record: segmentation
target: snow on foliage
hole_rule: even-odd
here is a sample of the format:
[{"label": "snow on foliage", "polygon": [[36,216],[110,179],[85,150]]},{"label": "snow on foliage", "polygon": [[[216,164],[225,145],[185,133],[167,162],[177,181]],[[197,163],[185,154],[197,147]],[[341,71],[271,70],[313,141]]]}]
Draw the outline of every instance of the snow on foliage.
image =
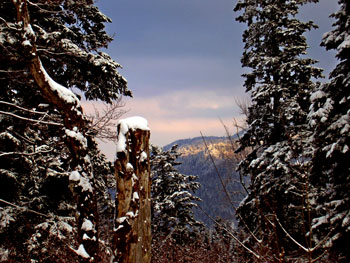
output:
[{"label": "snow on foliage", "polygon": [[77,127],[74,127],[73,130],[66,129],[65,132],[67,136],[74,139],[79,142],[82,147],[85,148],[87,147],[87,140],[82,133],[78,131]]},{"label": "snow on foliage", "polygon": [[[349,192],[350,182],[350,154],[349,150],[350,146],[350,138],[349,134],[350,130],[350,51],[350,5],[348,0],[339,0],[339,11],[331,15],[336,20],[331,31],[324,34],[321,45],[328,50],[335,50],[339,62],[330,74],[330,81],[320,86],[315,93],[322,94],[322,96],[315,96],[310,107],[309,122],[315,130],[312,138],[312,142],[314,146],[313,157],[313,167],[311,178],[317,185],[319,189],[319,194],[316,199],[319,205],[316,217],[313,223],[313,234],[320,240],[326,236],[330,236],[323,246],[327,247],[328,251],[327,256],[328,260],[336,259],[340,262],[348,262],[350,259],[350,252],[348,248],[345,248],[344,244],[349,242],[350,238],[349,224],[350,218],[350,196]],[[327,221],[323,220],[327,217]]]},{"label": "snow on foliage", "polygon": [[[197,221],[194,216],[193,208],[197,206],[195,202],[201,200],[195,196],[195,192],[201,185],[196,181],[197,177],[195,176],[181,174],[175,167],[178,163],[176,161],[180,154],[176,152],[177,145],[175,145],[168,151],[163,151],[152,145],[151,164],[152,188],[151,187],[152,203],[152,225],[154,233],[168,233],[171,228],[174,232],[174,236],[181,233],[185,236],[192,231],[196,230],[202,226],[202,222]],[[180,242],[186,242],[184,239]]]},{"label": "snow on foliage", "polygon": [[[246,91],[251,93],[252,103],[249,109],[247,121],[249,126],[241,140],[241,149],[248,149],[251,153],[239,164],[239,171],[242,176],[248,176],[251,181],[250,192],[239,207],[240,223],[257,232],[263,229],[262,233],[258,236],[262,243],[270,248],[271,257],[275,252],[272,248],[278,246],[286,257],[294,253],[290,240],[286,239],[283,233],[271,229],[267,218],[277,217],[288,233],[299,240],[305,240],[300,230],[308,221],[300,215],[304,213],[299,207],[305,204],[304,192],[305,176],[309,168],[312,149],[309,138],[311,133],[309,129],[307,117],[310,105],[310,96],[317,86],[313,79],[322,76],[322,70],[314,66],[316,61],[306,57],[308,45],[304,34],[316,26],[310,21],[304,22],[299,20],[297,15],[300,6],[314,1],[305,0],[269,1],[239,0],[234,10],[240,13],[236,19],[249,27],[243,32],[243,40],[245,47],[241,61],[243,67],[250,67],[250,72],[243,74]],[[321,91],[313,94],[312,99],[323,97]]]},{"label": "snow on foliage", "polygon": [[80,173],[77,171],[73,171],[70,173],[69,180],[72,181],[79,181],[80,179]]}]

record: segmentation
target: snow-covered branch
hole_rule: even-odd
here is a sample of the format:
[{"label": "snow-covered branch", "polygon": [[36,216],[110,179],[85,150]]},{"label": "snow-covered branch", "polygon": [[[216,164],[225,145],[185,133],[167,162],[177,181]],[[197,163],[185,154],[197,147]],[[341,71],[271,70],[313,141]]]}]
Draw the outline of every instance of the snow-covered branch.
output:
[{"label": "snow-covered branch", "polygon": [[[71,152],[73,159],[73,169],[79,177],[75,176],[71,181],[74,186],[74,191],[78,209],[78,244],[85,246],[90,258],[83,257],[82,262],[99,262],[99,251],[98,240],[96,236],[98,216],[93,182],[94,178],[91,161],[88,152],[87,137],[86,139],[87,122],[83,114],[79,99],[67,88],[55,82],[46,71],[37,52],[36,39],[36,35],[31,26],[27,5],[27,0],[12,0],[17,10],[17,23],[22,26],[22,36],[23,44],[30,49],[27,54],[31,59],[29,67],[37,87],[49,103],[58,109],[64,117],[64,122],[67,145]],[[83,223],[87,219],[92,225],[91,229],[85,229]],[[88,235],[89,239],[84,238]]]},{"label": "snow-covered branch", "polygon": [[46,121],[33,119],[17,115],[13,113],[8,112],[0,111],[0,114],[6,115],[17,118],[23,120],[37,123],[38,124],[42,123],[43,124],[58,126],[63,126],[63,124],[54,122],[50,122]]}]

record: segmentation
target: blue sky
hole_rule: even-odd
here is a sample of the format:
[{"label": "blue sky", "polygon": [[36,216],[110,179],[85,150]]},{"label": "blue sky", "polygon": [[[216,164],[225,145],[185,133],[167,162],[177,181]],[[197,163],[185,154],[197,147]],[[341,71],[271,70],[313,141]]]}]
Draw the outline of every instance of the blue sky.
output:
[{"label": "blue sky", "polygon": [[[245,71],[241,67],[240,58],[243,51],[243,45],[241,35],[246,25],[234,21],[236,14],[232,11],[236,1],[228,0],[100,0],[96,3],[103,12],[114,21],[107,25],[107,31],[114,36],[114,40],[107,51],[117,62],[124,66],[119,72],[128,79],[129,87],[133,92],[134,98],[124,100],[129,111],[124,117],[138,115],[148,119],[152,134],[151,141],[157,145],[165,145],[177,139],[200,136],[200,130],[206,135],[224,136],[224,130],[220,123],[219,117],[229,126],[233,118],[240,118],[235,99],[247,96],[242,85],[243,81],[241,74]],[[319,45],[323,33],[330,30],[333,20],[328,18],[329,14],[338,8],[337,1],[321,0],[319,4],[310,4],[303,8],[300,17],[304,20],[314,20],[321,28],[307,34],[310,47],[309,56],[321,61],[318,66],[325,68],[326,75],[334,66],[336,62],[333,52],[327,52]]]}]

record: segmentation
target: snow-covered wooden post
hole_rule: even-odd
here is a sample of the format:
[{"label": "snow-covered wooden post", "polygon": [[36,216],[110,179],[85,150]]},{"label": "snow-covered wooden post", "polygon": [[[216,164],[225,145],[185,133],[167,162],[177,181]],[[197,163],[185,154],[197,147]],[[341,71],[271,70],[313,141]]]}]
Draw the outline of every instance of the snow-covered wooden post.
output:
[{"label": "snow-covered wooden post", "polygon": [[114,262],[123,263],[149,263],[151,258],[151,227],[150,178],[149,145],[150,132],[146,120],[140,117],[132,117],[119,121],[118,126],[118,134],[117,149],[115,165],[115,172],[117,183],[116,208],[116,216],[113,245],[115,253],[115,258]]}]

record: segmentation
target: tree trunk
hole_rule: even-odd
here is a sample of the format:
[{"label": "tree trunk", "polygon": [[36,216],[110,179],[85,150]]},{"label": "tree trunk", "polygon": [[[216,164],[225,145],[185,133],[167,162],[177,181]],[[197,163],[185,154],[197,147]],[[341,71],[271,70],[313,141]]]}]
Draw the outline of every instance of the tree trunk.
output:
[{"label": "tree trunk", "polygon": [[27,0],[12,0],[16,8],[17,14],[17,22],[22,25],[22,35],[23,41],[29,41],[31,48],[27,50],[27,55],[30,59],[29,68],[37,87],[42,93],[45,98],[60,111],[64,118],[64,125],[66,136],[66,145],[70,150],[72,157],[72,170],[74,170],[74,176],[70,176],[70,180],[73,185],[75,198],[77,205],[77,225],[78,233],[77,242],[80,247],[76,250],[72,248],[79,256],[79,262],[87,262],[91,263],[96,262],[100,262],[100,256],[97,223],[98,219],[97,206],[95,191],[93,170],[88,151],[88,142],[91,138],[86,134],[87,128],[87,122],[83,114],[79,100],[71,91],[57,83],[48,75],[37,53],[36,41],[36,37],[35,33],[32,29],[27,4]]},{"label": "tree trunk", "polygon": [[131,127],[122,121],[118,124],[118,144],[122,144],[122,148],[117,146],[117,159],[115,162],[115,174],[117,182],[116,211],[116,217],[113,242],[113,247],[116,258],[114,262],[123,263],[149,263],[151,258],[151,217],[150,188],[151,184],[150,175],[149,150],[149,143],[150,133],[148,129]]}]

